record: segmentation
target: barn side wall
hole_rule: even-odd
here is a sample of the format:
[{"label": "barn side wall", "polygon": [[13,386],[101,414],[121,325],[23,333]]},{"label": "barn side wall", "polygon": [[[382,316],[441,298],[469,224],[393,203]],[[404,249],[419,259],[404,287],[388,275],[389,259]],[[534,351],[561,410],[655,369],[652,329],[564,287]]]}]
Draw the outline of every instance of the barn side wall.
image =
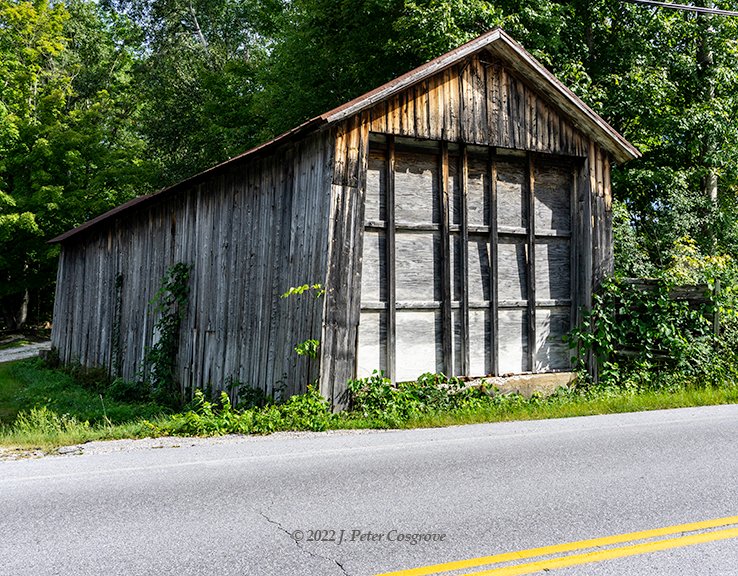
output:
[{"label": "barn side wall", "polygon": [[574,320],[579,321],[581,309],[591,305],[592,291],[613,268],[610,172],[611,159],[603,148],[576,127],[576,121],[559,113],[555,104],[547,101],[529,82],[522,79],[506,63],[483,51],[343,122],[338,126],[335,147],[332,211],[325,317],[321,366],[321,391],[340,406],[347,380],[355,376],[358,328],[361,311],[361,289],[364,211],[370,133],[528,151],[534,154],[573,158],[577,167],[572,228],[575,274],[572,306],[576,311]]},{"label": "barn side wall", "polygon": [[279,296],[293,286],[324,281],[325,273],[333,148],[330,133],[321,132],[264,158],[242,162],[218,172],[198,185],[165,197],[159,203],[125,213],[116,220],[63,245],[58,275],[52,342],[64,362],[78,362],[86,366],[103,366],[127,379],[135,379],[144,368],[146,350],[156,341],[151,303],[169,266],[180,261],[192,266],[189,303],[181,329],[177,376],[185,389],[210,386],[217,391],[231,378],[264,390],[267,394],[288,395],[299,392],[318,375],[318,361],[296,356],[295,343],[310,338],[320,339],[324,302],[308,294],[283,299]]}]

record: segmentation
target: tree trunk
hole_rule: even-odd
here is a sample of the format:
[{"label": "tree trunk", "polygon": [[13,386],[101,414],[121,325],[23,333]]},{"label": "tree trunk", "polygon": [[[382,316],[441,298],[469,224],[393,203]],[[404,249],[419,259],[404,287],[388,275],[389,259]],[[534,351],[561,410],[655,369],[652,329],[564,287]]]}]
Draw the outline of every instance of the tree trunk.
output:
[{"label": "tree trunk", "polygon": [[12,296],[4,299],[2,303],[2,309],[7,329],[11,331],[21,329],[25,324],[27,320],[30,297],[29,291],[25,290],[22,295]]}]

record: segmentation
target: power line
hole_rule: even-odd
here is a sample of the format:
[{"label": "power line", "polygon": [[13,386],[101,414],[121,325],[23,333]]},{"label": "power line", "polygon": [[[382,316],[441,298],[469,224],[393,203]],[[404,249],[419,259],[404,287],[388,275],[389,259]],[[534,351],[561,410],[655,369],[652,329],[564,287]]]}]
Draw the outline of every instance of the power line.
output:
[{"label": "power line", "polygon": [[680,4],[650,0],[620,0],[628,3],[644,5],[655,7],[674,9],[699,13],[729,16],[738,16],[738,11],[734,11]]}]

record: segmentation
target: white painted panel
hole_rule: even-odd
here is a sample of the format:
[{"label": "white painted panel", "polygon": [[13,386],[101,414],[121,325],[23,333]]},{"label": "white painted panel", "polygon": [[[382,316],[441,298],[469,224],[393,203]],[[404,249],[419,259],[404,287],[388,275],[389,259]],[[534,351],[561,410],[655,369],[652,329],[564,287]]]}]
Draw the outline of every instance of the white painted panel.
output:
[{"label": "white painted panel", "polygon": [[498,290],[500,300],[523,300],[527,299],[526,244],[525,239],[516,237],[506,237],[500,236],[498,244]]},{"label": "white painted panel", "polygon": [[536,244],[535,275],[537,300],[548,300],[567,299],[571,298],[571,267],[570,240],[566,238],[536,238]]},{"label": "white painted panel", "polygon": [[490,248],[489,240],[487,235],[472,234],[469,238],[468,247],[468,288],[469,298],[471,302],[489,301],[491,297],[490,286],[491,279],[490,260],[489,252]]},{"label": "white painted panel", "polygon": [[438,157],[433,155],[402,152],[397,152],[395,162],[395,222],[426,223],[436,223],[440,221],[440,212],[438,204]]},{"label": "white painted panel", "polygon": [[501,375],[528,372],[527,359],[527,309],[500,309],[498,313],[499,339],[499,371]]},{"label": "white painted panel", "polygon": [[473,226],[478,225],[489,225],[490,221],[489,217],[490,209],[489,176],[487,159],[469,154],[468,159],[467,207],[468,209],[468,223]]},{"label": "white painted panel", "polygon": [[371,149],[369,155],[366,186],[365,215],[365,220],[384,220],[386,217],[385,209],[386,193],[386,165],[385,152],[382,150],[377,150]]},{"label": "white painted panel", "polygon": [[499,226],[525,227],[527,223],[527,216],[525,212],[526,192],[527,188],[525,184],[525,169],[522,163],[516,163],[497,161],[497,218]]},{"label": "white painted panel", "polygon": [[440,300],[440,285],[441,277],[440,254],[440,233],[397,231],[395,239],[396,301],[427,301]]},{"label": "white painted panel", "polygon": [[556,308],[537,308],[536,313],[536,349],[534,359],[536,372],[544,372],[554,370],[570,370],[570,360],[571,352],[568,347],[563,341],[563,337],[570,329],[570,307],[558,307]]},{"label": "white painted panel", "polygon": [[467,376],[484,376],[489,374],[491,365],[491,333],[489,320],[490,316],[489,310],[477,309],[473,309],[469,311],[469,356],[470,364]]},{"label": "white painted panel", "polygon": [[360,318],[358,344],[357,371],[357,378],[364,378],[370,376],[374,370],[378,370],[386,365],[386,311],[362,311]]},{"label": "white painted panel", "polygon": [[556,164],[545,163],[536,171],[535,188],[535,223],[536,231],[545,230],[552,230],[571,231],[571,178],[570,169]]},{"label": "white painted panel", "polygon": [[461,313],[460,309],[452,310],[452,352],[453,358],[452,362],[453,370],[453,375],[462,375],[461,368],[462,340],[462,336],[461,332],[462,326]]},{"label": "white painted panel", "polygon": [[443,366],[441,344],[441,315],[440,310],[426,310],[418,311],[398,310],[397,314],[396,339],[396,355],[397,381],[404,381],[413,380],[423,373],[429,372],[434,373],[443,371]]},{"label": "white painted panel", "polygon": [[364,230],[361,288],[361,302],[369,302],[386,301],[386,255],[385,234],[383,230]]}]

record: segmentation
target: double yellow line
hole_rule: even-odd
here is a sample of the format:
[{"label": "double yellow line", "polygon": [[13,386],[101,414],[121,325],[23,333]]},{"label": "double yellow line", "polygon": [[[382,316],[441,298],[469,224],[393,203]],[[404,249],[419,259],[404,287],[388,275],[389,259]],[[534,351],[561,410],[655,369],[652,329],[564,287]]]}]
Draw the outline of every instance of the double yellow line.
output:
[{"label": "double yellow line", "polygon": [[[574,542],[438,564],[411,569],[380,574],[376,576],[423,576],[529,559],[644,540],[660,538],[652,541],[558,557],[473,572],[465,572],[462,576],[513,576],[631,556],[729,539],[738,538],[738,516],[723,518],[654,529]],[[662,538],[680,533],[682,536],[671,538]],[[689,532],[700,532],[696,534],[683,535]]]}]

